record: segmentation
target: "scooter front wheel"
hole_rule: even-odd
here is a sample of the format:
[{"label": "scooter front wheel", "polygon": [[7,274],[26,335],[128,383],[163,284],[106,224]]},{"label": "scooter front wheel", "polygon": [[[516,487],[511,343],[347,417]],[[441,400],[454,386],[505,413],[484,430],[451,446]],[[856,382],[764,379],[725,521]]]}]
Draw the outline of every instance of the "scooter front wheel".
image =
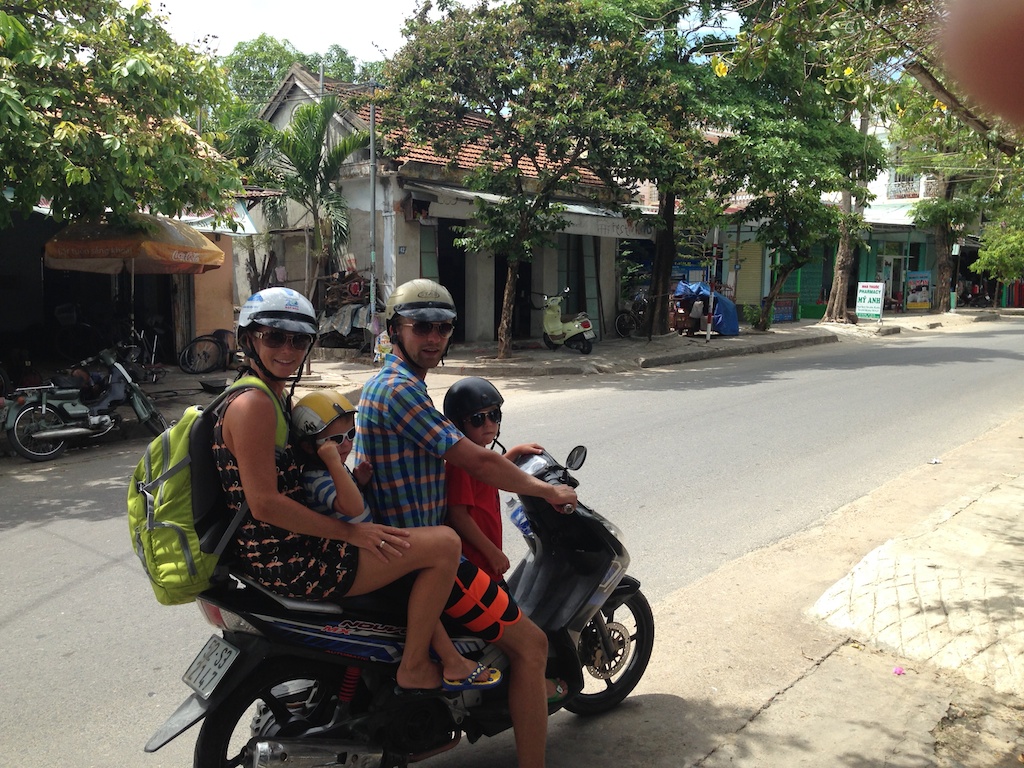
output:
[{"label": "scooter front wheel", "polygon": [[170,425],[159,411],[154,411],[152,415],[143,422],[144,426],[152,435],[157,436],[161,435]]},{"label": "scooter front wheel", "polygon": [[614,609],[602,608],[584,628],[579,642],[579,655],[584,665],[583,670],[584,686],[582,691],[565,702],[564,708],[578,715],[594,715],[606,712],[618,705],[638,684],[650,660],[654,641],[654,620],[650,606],[642,592],[637,591]]},{"label": "scooter front wheel", "polygon": [[558,346],[550,337],[547,333],[544,333],[542,338],[545,345],[549,350],[555,350]]},{"label": "scooter front wheel", "polygon": [[12,425],[7,431],[8,440],[17,453],[28,460],[40,462],[54,459],[63,454],[66,448],[66,441],[62,439],[36,439],[33,435],[39,432],[64,426],[67,422],[54,408],[37,403],[26,404],[15,416]]}]

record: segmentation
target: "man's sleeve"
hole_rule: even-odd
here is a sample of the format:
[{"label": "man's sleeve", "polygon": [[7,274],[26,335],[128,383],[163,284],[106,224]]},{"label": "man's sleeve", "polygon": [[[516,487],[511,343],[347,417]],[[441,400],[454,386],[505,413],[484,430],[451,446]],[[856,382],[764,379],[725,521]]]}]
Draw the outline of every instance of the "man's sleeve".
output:
[{"label": "man's sleeve", "polygon": [[462,432],[438,411],[427,398],[421,396],[411,386],[399,386],[393,392],[388,401],[388,406],[395,431],[405,439],[415,443],[424,450],[438,458],[443,458],[444,454],[464,437]]}]

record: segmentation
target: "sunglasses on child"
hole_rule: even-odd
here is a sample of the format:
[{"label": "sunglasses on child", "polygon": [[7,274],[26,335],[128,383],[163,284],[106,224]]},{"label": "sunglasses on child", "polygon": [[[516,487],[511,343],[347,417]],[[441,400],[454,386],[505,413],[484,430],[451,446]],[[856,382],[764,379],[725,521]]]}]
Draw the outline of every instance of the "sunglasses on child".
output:
[{"label": "sunglasses on child", "polygon": [[414,334],[421,337],[427,337],[434,331],[442,338],[449,338],[454,332],[454,324],[450,322],[433,323],[426,321],[417,321],[412,323],[406,323],[405,325],[411,328]]},{"label": "sunglasses on child", "polygon": [[499,407],[485,413],[475,413],[467,417],[467,421],[476,429],[484,425],[485,420],[489,419],[493,424],[500,424],[502,419],[502,413]]},{"label": "sunglasses on child", "polygon": [[288,333],[277,330],[271,330],[267,331],[257,331],[253,334],[261,340],[269,348],[275,349],[283,347],[287,342],[293,348],[300,351],[304,351],[309,348],[313,341],[313,336],[308,334],[294,333]]},{"label": "sunglasses on child", "polygon": [[345,432],[321,438],[316,441],[318,446],[323,445],[328,442],[334,442],[340,445],[344,444],[347,441],[353,441],[356,435],[356,428],[354,427]]}]

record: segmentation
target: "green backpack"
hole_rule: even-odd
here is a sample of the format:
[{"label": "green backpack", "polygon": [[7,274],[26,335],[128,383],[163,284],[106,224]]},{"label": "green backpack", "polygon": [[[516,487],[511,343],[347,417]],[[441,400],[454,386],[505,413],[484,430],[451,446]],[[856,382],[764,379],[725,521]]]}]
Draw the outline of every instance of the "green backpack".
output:
[{"label": "green backpack", "polygon": [[172,605],[190,602],[209,586],[219,559],[248,510],[246,502],[233,516],[229,514],[212,450],[213,430],[228,397],[240,390],[258,388],[267,393],[277,405],[276,451],[284,451],[288,438],[288,423],[278,398],[263,381],[254,376],[246,376],[233,383],[206,408],[194,405],[186,409],[182,418],[151,442],[132,476],[127,499],[129,526],[133,546],[148,576],[157,599],[161,604]]}]

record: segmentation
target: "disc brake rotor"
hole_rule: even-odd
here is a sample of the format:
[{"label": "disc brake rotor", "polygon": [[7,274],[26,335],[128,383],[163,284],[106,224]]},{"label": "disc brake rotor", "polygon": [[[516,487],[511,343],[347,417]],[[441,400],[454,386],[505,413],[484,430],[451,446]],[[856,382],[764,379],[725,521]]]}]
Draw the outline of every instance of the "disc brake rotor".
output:
[{"label": "disc brake rotor", "polygon": [[606,655],[604,646],[596,636],[592,641],[593,646],[589,655],[590,660],[586,667],[587,671],[595,678],[607,679],[615,675],[625,664],[628,657],[627,651],[631,637],[625,626],[617,622],[608,622],[606,626],[609,643],[614,655],[610,658]]}]

